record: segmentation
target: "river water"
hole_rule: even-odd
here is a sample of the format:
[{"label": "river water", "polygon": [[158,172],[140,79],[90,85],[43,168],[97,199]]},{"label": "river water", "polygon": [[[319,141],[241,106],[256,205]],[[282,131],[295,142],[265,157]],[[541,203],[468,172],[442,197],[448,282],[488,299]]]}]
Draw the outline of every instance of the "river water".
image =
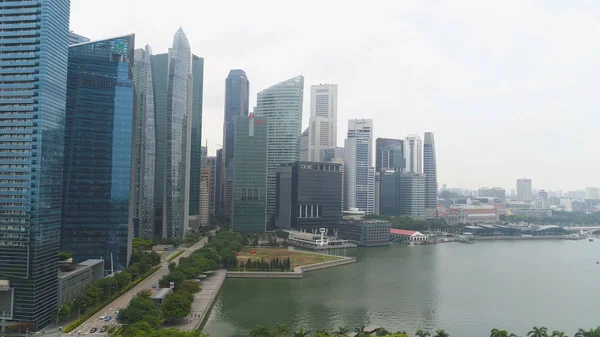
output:
[{"label": "river water", "polygon": [[259,324],[272,329],[278,322],[295,329],[302,327],[314,332],[320,329],[336,330],[340,325],[352,329],[358,326],[378,325],[391,330],[404,330],[413,335],[417,328],[431,330],[443,328],[452,336],[487,337],[491,328],[502,328],[524,336],[534,325],[563,330],[571,337],[580,326],[587,329],[600,325],[600,264],[600,241],[533,240],[529,241],[481,241],[474,244],[450,243],[422,246],[408,246],[395,243],[386,247],[352,249],[347,253],[357,257],[357,263],[308,273],[301,280],[247,279],[227,279],[203,331],[214,337],[246,337],[250,329]]}]

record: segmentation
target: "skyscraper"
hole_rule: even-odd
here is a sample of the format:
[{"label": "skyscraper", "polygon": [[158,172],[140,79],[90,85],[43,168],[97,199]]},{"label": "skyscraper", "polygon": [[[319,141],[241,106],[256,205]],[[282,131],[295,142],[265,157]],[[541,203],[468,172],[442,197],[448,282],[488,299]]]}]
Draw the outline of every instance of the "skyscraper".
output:
[{"label": "skyscraper", "polygon": [[8,288],[0,292],[0,331],[11,321],[32,322],[37,329],[50,322],[57,300],[57,255],[59,250],[62,201],[65,108],[68,54],[69,0],[3,1],[0,6],[0,45],[2,49],[0,85],[0,145],[3,149],[0,155],[0,197],[8,206],[0,208],[0,280],[8,282]]},{"label": "skyscraper", "polygon": [[255,117],[251,113],[248,117],[242,116],[236,116],[234,121],[235,125],[234,147],[235,155],[232,161],[235,167],[233,181],[233,201],[232,208],[231,229],[236,232],[263,232],[265,228],[267,161],[267,151],[268,121],[266,117]]},{"label": "skyscraper", "polygon": [[435,149],[434,134],[430,132],[426,132],[424,135],[423,155],[423,159],[425,179],[425,218],[437,218],[437,170]]},{"label": "skyscraper", "polygon": [[223,134],[223,156],[222,171],[220,175],[221,181],[223,188],[222,195],[225,219],[231,219],[231,208],[233,188],[232,184],[233,178],[233,159],[235,154],[234,150],[235,146],[234,141],[236,116],[248,116],[249,110],[249,81],[244,70],[238,69],[231,69],[225,81],[225,104]]},{"label": "skyscraper", "polygon": [[300,137],[300,141],[299,160],[302,161],[308,161],[309,155],[309,128],[306,128],[302,133]]},{"label": "skyscraper", "polygon": [[189,226],[197,229],[201,211],[200,208],[201,202],[200,198],[201,178],[201,170],[202,164],[206,159],[206,155],[202,153],[202,117],[203,95],[203,81],[204,59],[192,54],[192,95],[190,99],[192,100],[191,119],[191,124],[188,128],[190,132],[188,144],[189,150],[189,164],[188,168],[189,174],[189,208],[188,212],[189,216]]},{"label": "skyscraper", "polygon": [[397,205],[397,215],[406,216],[410,216],[414,218],[423,219],[425,218],[425,175],[416,173],[410,172],[400,174],[398,182]]},{"label": "skyscraper", "polygon": [[151,49],[147,45],[144,49],[137,49],[134,53],[134,79],[136,91],[136,111],[134,125],[135,130],[134,137],[135,145],[133,159],[134,171],[133,178],[134,182],[133,191],[133,220],[134,236],[149,239],[154,239],[154,192],[156,137],[154,118],[154,84],[152,74]]},{"label": "skyscraper", "polygon": [[369,214],[373,214],[375,210],[375,169],[372,164],[373,121],[370,119],[352,119],[348,121],[348,131],[345,146],[345,159],[344,176],[345,186],[344,193],[346,200],[345,209],[356,208]]},{"label": "skyscraper", "polygon": [[378,138],[376,140],[376,151],[375,168],[377,172],[388,171],[388,170],[395,171],[403,171],[406,166],[406,162],[404,154],[404,142],[400,139]]},{"label": "skyscraper", "polygon": [[222,194],[223,188],[223,179],[221,179],[222,174],[224,170],[223,169],[223,148],[221,148],[216,150],[215,177],[215,189],[214,193],[215,203],[215,214],[219,215],[223,215],[223,198]]},{"label": "skyscraper", "polygon": [[379,214],[387,216],[397,216],[399,213],[398,206],[399,206],[398,202],[399,182],[401,172],[393,171],[389,170],[380,172],[379,207]]},{"label": "skyscraper", "polygon": [[276,204],[276,173],[279,166],[297,161],[299,157],[302,116],[304,79],[301,75],[272,86],[258,93],[255,111],[256,116],[265,116],[268,121],[268,151],[267,160],[268,164],[267,177],[267,207],[266,220],[269,226],[273,227]]},{"label": "skyscraper", "polygon": [[532,191],[532,183],[531,179],[525,178],[521,179],[517,179],[517,200],[520,201],[531,201],[533,200]]},{"label": "skyscraper", "polygon": [[71,45],[87,42],[91,41],[90,40],[90,39],[76,33],[72,31],[69,31],[68,40],[69,38],[69,46]]},{"label": "skyscraper", "polygon": [[160,54],[151,56],[153,78],[154,84],[155,133],[155,140],[156,144],[155,153],[154,201],[154,237],[163,237],[164,232],[163,227],[163,223],[165,200],[165,179],[166,157],[166,127],[167,105],[167,91],[169,68],[169,54]]},{"label": "skyscraper", "polygon": [[216,208],[215,210],[216,203],[216,190],[218,183],[216,179],[217,163],[217,156],[211,156],[207,158],[207,164],[210,169],[210,186],[209,197],[210,195],[209,204],[209,209],[210,215],[216,215]]},{"label": "skyscraper", "polygon": [[68,83],[66,117],[63,218],[62,229],[62,250],[72,253],[75,262],[101,257],[106,261],[113,261],[114,265],[105,262],[105,268],[118,270],[127,267],[131,253],[131,244],[133,229],[133,189],[136,173],[132,158],[136,146],[134,136],[134,86],[133,75],[134,53],[134,34],[120,37],[69,46]]},{"label": "skyscraper", "polygon": [[308,161],[322,162],[323,160],[321,151],[325,149],[332,148],[337,146],[337,85],[333,84],[322,84],[311,86],[311,106],[309,124]]},{"label": "skyscraper", "polygon": [[410,135],[405,138],[404,144],[405,147],[404,152],[404,156],[406,159],[406,172],[422,173],[422,164],[423,160],[422,141],[419,135]]}]

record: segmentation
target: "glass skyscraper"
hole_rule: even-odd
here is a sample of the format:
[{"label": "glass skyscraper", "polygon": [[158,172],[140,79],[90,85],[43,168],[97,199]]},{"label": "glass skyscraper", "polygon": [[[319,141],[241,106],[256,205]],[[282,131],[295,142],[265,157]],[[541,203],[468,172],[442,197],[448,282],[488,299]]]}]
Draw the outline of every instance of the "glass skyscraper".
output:
[{"label": "glass skyscraper", "polygon": [[134,105],[134,86],[133,75],[134,53],[134,34],[120,37],[73,45],[69,49],[68,84],[66,118],[62,250],[73,253],[73,257],[76,262],[94,258],[104,258],[106,269],[125,269],[131,256],[132,220],[130,209],[133,189],[132,174],[132,158],[135,141],[133,137]]},{"label": "glass skyscraper", "polygon": [[133,163],[134,167],[133,178],[134,182],[133,191],[134,195],[132,204],[133,210],[133,220],[134,236],[149,239],[154,238],[154,190],[156,141],[154,98],[154,84],[153,80],[151,50],[148,45],[144,49],[136,49],[134,55],[134,78],[136,90],[136,97],[135,132],[134,136],[135,144]]},{"label": "glass skyscraper", "polygon": [[373,119],[352,119],[348,121],[348,131],[345,146],[345,166],[344,170],[345,178],[345,189],[344,194],[346,199],[345,208],[348,210],[355,208],[368,214],[373,214],[375,211],[375,169],[372,165]]},{"label": "glass skyscraper", "polygon": [[425,177],[425,218],[437,218],[437,172],[435,148],[434,135],[430,132],[426,132],[424,136],[423,155],[423,165]]},{"label": "glass skyscraper", "polygon": [[300,136],[302,132],[302,117],[304,77],[298,76],[272,86],[258,93],[255,111],[256,116],[263,116],[268,119],[267,192],[267,208],[266,217],[268,228],[272,228],[274,224],[274,217],[276,209],[276,176],[277,168],[283,164],[289,164],[298,161],[300,148]]},{"label": "glass skyscraper", "polygon": [[0,1],[0,146],[0,281],[7,281],[8,287],[0,288],[0,331],[11,321],[29,322],[40,328],[49,323],[57,302],[57,255],[59,250],[62,197],[65,104],[67,75],[70,0],[35,0],[31,1]]},{"label": "glass skyscraper", "polygon": [[234,157],[235,121],[236,116],[248,116],[249,110],[249,82],[246,73],[240,69],[232,69],[225,81],[225,105],[223,135],[223,142],[224,160],[223,164],[224,172],[221,176],[223,180],[223,214],[226,219],[230,219],[231,215],[233,168],[232,162]]},{"label": "glass skyscraper", "polygon": [[236,232],[263,232],[265,227],[267,161],[267,152],[268,122],[266,117],[255,117],[252,114],[248,116],[236,116],[234,120],[235,126],[235,142],[233,163],[235,167],[233,181],[233,197],[231,229]]},{"label": "glass skyscraper", "polygon": [[202,146],[202,119],[203,83],[204,59],[192,54],[192,75],[193,83],[191,119],[191,133],[189,141],[190,151],[190,164],[188,169],[190,173],[189,184],[189,208],[190,226],[195,229],[198,225],[200,210],[200,201],[201,171],[202,161],[207,159],[203,155],[201,150]]}]

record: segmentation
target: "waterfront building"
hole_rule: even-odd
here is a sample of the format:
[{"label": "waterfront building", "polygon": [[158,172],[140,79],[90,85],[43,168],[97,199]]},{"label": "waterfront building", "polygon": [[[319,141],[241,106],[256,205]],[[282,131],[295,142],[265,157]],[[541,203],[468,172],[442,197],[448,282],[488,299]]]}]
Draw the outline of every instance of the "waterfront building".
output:
[{"label": "waterfront building", "polygon": [[220,179],[221,179],[223,207],[222,212],[228,222],[231,218],[231,212],[233,192],[233,188],[232,184],[234,171],[233,164],[234,152],[235,146],[234,142],[235,138],[235,121],[237,116],[248,116],[249,112],[249,80],[244,70],[240,69],[231,69],[225,81],[225,104],[224,115],[223,138],[223,155],[221,167]]},{"label": "waterfront building", "polygon": [[267,117],[268,121],[267,190],[267,205],[266,220],[269,228],[273,227],[276,208],[276,176],[277,168],[283,164],[288,164],[299,160],[300,140],[302,118],[303,96],[304,79],[301,75],[271,86],[257,94],[257,106],[254,111],[257,116]]},{"label": "waterfront building", "polygon": [[122,270],[128,266],[132,248],[134,187],[135,176],[140,173],[134,170],[132,156],[137,145],[134,138],[135,102],[133,74],[135,35],[127,35],[119,37],[69,46],[68,84],[65,128],[64,161],[63,216],[61,238],[63,251],[72,253],[74,262],[103,258],[107,269]]},{"label": "waterfront building", "polygon": [[586,195],[585,199],[588,200],[598,200],[600,196],[600,188],[596,187],[587,187],[586,190]]},{"label": "waterfront building", "polygon": [[299,161],[308,161],[309,155],[308,156],[309,146],[309,128],[306,128],[302,133],[300,136],[300,144],[299,157]]},{"label": "waterfront building", "polygon": [[207,158],[207,164],[210,169],[209,195],[209,211],[210,215],[216,215],[216,189],[218,184],[216,179],[217,161],[217,156],[211,156]]},{"label": "waterfront building", "polygon": [[275,223],[278,228],[310,231],[316,233],[319,228],[333,229],[338,227],[342,216],[340,197],[342,192],[342,165],[336,163],[314,162],[297,162],[279,167],[277,171],[277,209]]},{"label": "waterfront building", "polygon": [[409,172],[407,173],[401,173],[398,178],[397,207],[397,215],[408,216],[419,219],[425,219],[425,176],[421,174]]},{"label": "waterfront building", "polygon": [[319,162],[324,162],[321,151],[325,149],[337,147],[337,85],[332,84],[311,85],[311,101],[309,125],[308,161]]},{"label": "waterfront building", "polygon": [[67,304],[85,292],[92,282],[98,281],[104,277],[104,260],[98,259],[91,259],[77,263],[68,263],[60,264],[60,270],[58,273],[58,298],[57,305]]},{"label": "waterfront building", "polygon": [[421,244],[428,243],[429,237],[417,231],[399,229],[391,228],[390,231],[390,240],[393,241],[401,242],[409,244]]},{"label": "waterfront building", "polygon": [[409,135],[405,138],[404,143],[405,148],[404,151],[404,156],[406,159],[406,172],[419,173],[417,174],[423,173],[422,167],[423,163],[423,157],[422,140],[420,136],[416,135]]},{"label": "waterfront building", "polygon": [[154,239],[154,201],[155,153],[156,148],[154,114],[154,84],[152,74],[151,49],[148,45],[143,49],[137,49],[134,53],[134,64],[135,102],[136,110],[134,124],[134,141],[135,145],[133,156],[133,197],[132,204],[134,236],[149,239]]},{"label": "waterfront building", "polygon": [[481,205],[474,204],[469,198],[466,205],[451,205],[446,212],[446,220],[449,225],[461,225],[484,224],[492,225],[499,222],[499,216],[498,211],[494,205],[485,204]]},{"label": "waterfront building", "polygon": [[378,246],[389,245],[391,224],[389,221],[377,220],[344,220],[339,227],[338,232],[338,236],[343,239],[355,241],[361,246]]},{"label": "waterfront building", "polygon": [[37,330],[49,323],[56,308],[57,294],[57,275],[62,203],[65,104],[67,87],[69,15],[70,0],[34,0],[30,1],[5,1],[0,4],[0,43],[2,50],[0,61],[0,148],[0,199],[4,205],[0,209],[0,307],[0,332],[4,332],[7,325],[17,322],[31,322]]},{"label": "waterfront building", "polygon": [[373,123],[372,119],[350,119],[348,122],[348,129],[347,138],[345,144],[345,169],[344,167],[345,181],[344,193],[345,199],[345,209],[356,208],[368,214],[373,214],[375,210],[375,169],[372,165],[372,151],[373,129]]},{"label": "waterfront building", "polygon": [[404,141],[400,139],[380,138],[376,138],[376,160],[375,166],[376,172],[389,171],[404,171],[406,167],[406,161],[404,157]]},{"label": "waterfront building", "polygon": [[438,217],[437,210],[437,194],[438,190],[436,156],[435,147],[434,134],[430,132],[426,132],[424,136],[423,153],[423,163],[425,178],[425,218],[430,219]]},{"label": "waterfront building", "polygon": [[251,114],[247,116],[236,116],[234,121],[235,125],[234,144],[235,155],[233,159],[234,170],[233,183],[233,197],[231,227],[232,231],[244,233],[256,233],[265,231],[265,227],[267,176],[267,152],[268,120],[264,117],[255,117]]},{"label": "waterfront building", "polygon": [[87,42],[91,41],[90,40],[90,39],[81,35],[74,33],[76,32],[70,31],[69,30],[68,37],[68,42],[69,46],[76,44]]},{"label": "waterfront building", "polygon": [[201,210],[201,186],[202,182],[201,173],[203,165],[206,159],[206,147],[202,147],[202,118],[203,96],[203,83],[204,59],[193,54],[191,55],[192,95],[187,99],[191,101],[191,114],[188,118],[187,134],[186,138],[188,153],[185,155],[189,157],[187,168],[186,184],[189,185],[188,200],[188,213],[189,217],[188,222],[188,227],[197,228],[201,223],[205,221],[206,209]]},{"label": "waterfront building", "polygon": [[532,201],[532,184],[531,179],[527,179],[523,178],[525,179],[518,179],[517,182],[517,200],[520,201],[528,201],[528,202]]}]

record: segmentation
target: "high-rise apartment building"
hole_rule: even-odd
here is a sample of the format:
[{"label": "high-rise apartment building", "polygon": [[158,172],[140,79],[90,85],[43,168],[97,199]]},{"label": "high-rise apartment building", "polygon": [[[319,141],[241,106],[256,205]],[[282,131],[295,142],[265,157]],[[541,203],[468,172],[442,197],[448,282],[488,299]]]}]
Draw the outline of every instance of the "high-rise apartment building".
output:
[{"label": "high-rise apartment building", "polygon": [[133,198],[132,203],[134,236],[149,239],[154,239],[154,198],[155,158],[156,143],[155,139],[156,133],[154,120],[155,116],[154,105],[154,84],[152,74],[151,49],[147,45],[144,49],[137,49],[134,53],[134,72],[136,110],[134,124],[134,141],[135,145],[132,163],[134,171],[133,177]]},{"label": "high-rise apartment building", "polygon": [[231,229],[236,232],[265,232],[265,217],[267,192],[267,150],[268,120],[264,117],[255,117],[252,113],[248,116],[235,116],[234,148],[235,154],[233,161],[235,167],[233,181],[233,201],[232,208]]},{"label": "high-rise apartment building", "polygon": [[217,156],[211,156],[207,158],[207,165],[210,169],[210,179],[209,188],[210,186],[209,195],[209,209],[210,215],[216,215],[216,189],[218,184],[216,179],[217,161]]},{"label": "high-rise apartment building", "polygon": [[373,214],[375,211],[375,169],[372,165],[373,129],[373,123],[372,119],[350,119],[348,122],[348,129],[347,138],[345,144],[345,156],[344,179],[345,183],[344,194],[346,200],[345,205],[345,209],[356,208],[368,214]]},{"label": "high-rise apartment building", "polygon": [[68,86],[67,92],[64,173],[62,238],[62,250],[73,253],[74,262],[103,257],[106,269],[121,270],[127,267],[131,253],[131,243],[133,231],[133,201],[135,180],[140,171],[134,170],[134,150],[137,146],[134,136],[135,96],[133,76],[134,54],[134,34],[115,38],[84,43],[69,47]]},{"label": "high-rise apartment building", "polygon": [[397,215],[406,216],[410,216],[414,218],[423,219],[425,218],[425,176],[421,174],[409,172],[409,173],[401,173],[398,181],[397,206]]},{"label": "high-rise apartment building", "polygon": [[50,322],[57,303],[57,255],[59,251],[62,198],[65,106],[67,78],[69,18],[70,0],[34,0],[30,1],[5,1],[0,3],[0,46],[2,50],[0,60],[0,145],[0,195],[3,205],[0,209],[0,281],[4,285],[0,291],[0,331],[13,322],[32,322],[37,330]]},{"label": "high-rise apartment building", "polygon": [[268,120],[268,150],[267,161],[268,165],[267,176],[267,207],[266,220],[269,228],[273,228],[276,203],[276,173],[279,166],[297,161],[299,157],[302,117],[303,97],[304,79],[301,75],[272,86],[258,93],[257,98],[257,106],[254,111],[257,116],[265,116]]},{"label": "high-rise apartment building", "polygon": [[423,154],[423,166],[425,177],[425,217],[428,219],[432,219],[437,217],[437,193],[438,189],[437,174],[436,156],[435,147],[434,134],[430,132],[426,132],[424,135]]},{"label": "high-rise apartment building", "polygon": [[584,199],[591,200],[598,200],[600,195],[600,188],[596,187],[587,187],[586,190],[586,198]]},{"label": "high-rise apartment building", "polygon": [[520,201],[531,201],[533,200],[532,191],[532,183],[531,179],[528,179],[524,178],[522,179],[518,179],[517,182],[517,187],[516,191],[517,195],[517,200]]},{"label": "high-rise apartment building", "polygon": [[220,176],[222,180],[221,184],[223,187],[222,195],[223,203],[223,214],[228,221],[231,217],[231,209],[233,193],[233,188],[232,183],[234,170],[233,163],[235,144],[234,145],[235,136],[235,121],[237,116],[248,116],[249,112],[249,80],[244,70],[238,69],[232,69],[229,73],[225,81],[225,104],[223,134],[223,156],[222,171]]},{"label": "high-rise apartment building", "polygon": [[323,159],[321,151],[325,149],[337,147],[337,85],[333,84],[311,85],[311,101],[309,125],[308,154],[308,161],[322,162]]},{"label": "high-rise apartment building", "polygon": [[196,229],[202,226],[206,226],[209,224],[210,216],[210,207],[211,173],[211,167],[206,166],[201,169],[200,183],[199,198],[199,211],[197,225],[196,227],[190,227]]},{"label": "high-rise apartment building", "polygon": [[309,157],[309,128],[306,128],[302,133],[300,137],[300,141],[299,160],[302,161],[308,161]]},{"label": "high-rise apartment building", "polygon": [[200,225],[198,222],[204,221],[203,217],[205,216],[204,211],[200,209],[201,205],[200,195],[201,197],[201,169],[206,158],[206,153],[202,153],[202,117],[203,95],[203,83],[204,59],[192,54],[192,89],[191,100],[191,124],[188,128],[188,142],[187,146],[189,149],[189,165],[187,168],[189,176],[189,191],[188,200],[189,227],[196,228]]},{"label": "high-rise apartment building", "polygon": [[376,140],[376,151],[375,168],[377,172],[386,171],[403,171],[406,166],[406,162],[404,154],[404,141],[400,139],[378,138]]},{"label": "high-rise apartment building", "polygon": [[406,159],[406,172],[423,173],[422,169],[423,159],[422,154],[423,156],[422,142],[421,137],[417,135],[410,135],[405,138],[404,143],[404,155]]}]

